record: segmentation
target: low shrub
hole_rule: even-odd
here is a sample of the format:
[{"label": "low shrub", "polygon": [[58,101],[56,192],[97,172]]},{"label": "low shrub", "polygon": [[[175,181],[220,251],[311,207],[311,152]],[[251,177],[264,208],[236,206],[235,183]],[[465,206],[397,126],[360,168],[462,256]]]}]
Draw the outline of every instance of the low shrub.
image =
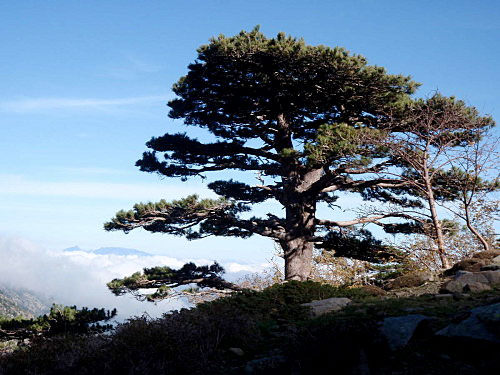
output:
[{"label": "low shrub", "polygon": [[290,281],[285,283],[273,285],[259,292],[253,291],[247,291],[236,294],[229,297],[198,305],[198,309],[202,310],[214,308],[214,306],[223,305],[238,309],[252,316],[259,321],[282,320],[293,321],[302,320],[307,318],[307,308],[300,305],[312,301],[336,297],[363,298],[371,295],[370,293],[362,288],[354,288],[338,287],[326,284],[310,281],[301,282],[297,281]]},{"label": "low shrub", "polygon": [[101,336],[93,334],[83,335],[70,335],[35,339],[29,347],[17,351],[3,360],[0,371],[3,367],[4,374],[57,374],[113,374],[117,373],[138,374],[187,374],[218,373],[234,361],[234,356],[228,355],[227,349],[231,347],[240,347],[247,353],[253,353],[268,345],[269,331],[279,329],[280,325],[307,318],[307,310],[299,305],[313,300],[352,294],[357,290],[339,288],[314,282],[299,282],[293,281],[278,285],[274,285],[260,292],[248,291],[201,304],[197,308],[166,314],[160,319],[150,319],[143,317],[137,317],[117,326],[109,336]]},{"label": "low shrub", "polygon": [[[35,338],[30,345],[0,359],[0,375],[34,374],[41,375],[64,374],[81,375],[100,374],[156,374],[241,374],[249,362],[268,359],[272,366],[258,374],[271,374],[289,373],[299,367],[303,373],[313,373],[315,366],[320,365],[324,372],[347,373],[364,371],[361,364],[379,367],[379,358],[387,358],[383,344],[376,333],[376,322],[384,317],[408,314],[408,309],[424,309],[433,316],[448,318],[462,308],[467,309],[492,296],[486,295],[481,300],[461,301],[446,301],[429,296],[409,299],[382,299],[370,296],[371,292],[365,288],[344,288],[312,282],[291,282],[274,285],[260,292],[248,291],[201,304],[191,310],[183,309],[156,319],[137,317],[119,325],[108,335],[99,333],[73,334]],[[356,301],[337,314],[328,314],[313,320],[306,319],[308,311],[300,304],[332,297],[347,297]],[[243,355],[239,356],[230,352],[228,348],[241,348]]]}]

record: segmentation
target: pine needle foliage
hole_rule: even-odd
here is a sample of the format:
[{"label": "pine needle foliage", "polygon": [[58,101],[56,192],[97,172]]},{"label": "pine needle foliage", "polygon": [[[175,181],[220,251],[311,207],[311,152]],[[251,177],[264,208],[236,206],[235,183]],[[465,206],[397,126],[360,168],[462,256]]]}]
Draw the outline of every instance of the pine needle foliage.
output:
[{"label": "pine needle foliage", "polygon": [[[168,233],[194,239],[210,236],[233,236],[246,238],[256,234],[274,239],[284,250],[286,279],[306,280],[310,276],[313,246],[323,243],[324,235],[341,227],[379,220],[372,218],[351,221],[321,220],[316,217],[316,206],[323,203],[331,206],[336,199],[335,192],[344,191],[359,193],[375,185],[389,189],[393,181],[387,178],[379,179],[377,174],[391,164],[383,160],[389,152],[379,140],[387,136],[388,123],[395,112],[399,114],[419,85],[408,76],[388,74],[383,67],[369,65],[363,56],[354,54],[341,47],[313,46],[300,39],[281,33],[274,38],[268,38],[257,28],[228,37],[220,34],[198,49],[196,60],[188,65],[188,71],[172,88],[177,97],[168,103],[170,118],[183,120],[185,125],[205,129],[213,140],[199,140],[184,133],[169,133],[152,138],[146,145],[149,149],[136,164],[143,171],[186,180],[198,176],[203,178],[212,172],[241,171],[257,174],[259,183],[254,185],[231,179],[213,181],[207,186],[222,198],[215,200],[200,200],[193,196],[178,201],[138,204],[130,211],[121,211],[105,225],[105,230],[120,230],[126,232],[140,227],[152,232]],[[282,217],[270,213],[266,216],[247,218],[243,214],[253,205],[271,200],[279,202],[285,210]]]},{"label": "pine needle foliage", "polygon": [[[225,271],[219,264],[215,262],[211,265],[206,265],[198,266],[190,262],[177,269],[173,269],[166,266],[161,266],[149,268],[144,268],[142,272],[136,272],[129,276],[119,279],[114,279],[106,285],[117,296],[123,295],[128,293],[131,294],[139,300],[157,301],[168,297],[200,293],[200,289],[204,289],[208,293],[223,290],[241,290],[238,286],[224,280],[222,277]],[[175,288],[191,285],[197,286],[181,290]],[[144,290],[153,289],[154,293],[145,293]]]}]

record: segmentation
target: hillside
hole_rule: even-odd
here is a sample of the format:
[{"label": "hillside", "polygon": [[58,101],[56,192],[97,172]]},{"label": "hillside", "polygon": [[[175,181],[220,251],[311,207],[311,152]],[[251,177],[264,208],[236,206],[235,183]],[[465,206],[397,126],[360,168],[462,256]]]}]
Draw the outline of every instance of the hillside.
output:
[{"label": "hillside", "polygon": [[51,302],[47,299],[25,289],[19,289],[8,287],[4,285],[0,285],[0,316],[12,318],[14,317],[21,316],[29,318],[33,318],[46,313],[50,310]]},{"label": "hillside", "polygon": [[247,289],[213,301],[199,304],[194,308],[169,313],[155,319],[145,315],[132,318],[117,326],[107,335],[70,335],[64,325],[64,335],[49,337],[37,336],[19,345],[20,351],[13,345],[0,354],[0,374],[55,374],[141,374],[232,375],[247,374],[264,375],[317,374],[380,375],[393,374],[474,375],[497,374],[500,362],[500,251],[478,252],[471,258],[459,262],[443,273],[413,271],[379,284],[354,287],[323,284],[311,281],[278,283],[259,291]]},{"label": "hillside", "polygon": [[[336,288],[311,282],[290,282],[282,285],[277,284],[261,292],[248,292],[201,305],[191,310],[185,310],[156,319],[137,317],[117,327],[111,334],[96,336],[66,335],[58,338],[34,340],[30,346],[0,358],[0,373],[9,374],[100,374],[213,374],[228,375],[251,374],[344,374],[348,375],[423,374],[467,374],[474,375],[493,374],[500,364],[497,355],[500,341],[495,329],[498,325],[498,312],[500,308],[500,289],[496,288],[485,292],[442,297],[433,295],[402,298],[391,296],[370,296],[369,290]],[[307,311],[306,306],[315,306],[317,300],[332,301],[351,301],[349,305],[318,316]]]}]

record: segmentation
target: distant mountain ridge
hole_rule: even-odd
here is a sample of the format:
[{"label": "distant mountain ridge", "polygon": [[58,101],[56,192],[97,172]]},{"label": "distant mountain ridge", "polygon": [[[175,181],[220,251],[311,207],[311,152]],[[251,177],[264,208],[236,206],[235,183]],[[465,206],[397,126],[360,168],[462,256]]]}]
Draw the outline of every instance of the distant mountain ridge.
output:
[{"label": "distant mountain ridge", "polygon": [[62,251],[66,252],[70,252],[79,251],[96,254],[101,255],[112,255],[127,256],[131,255],[142,256],[152,256],[152,254],[142,251],[136,249],[116,247],[103,247],[98,249],[92,250],[86,250],[82,249],[77,246],[72,246],[74,247],[67,248]]}]

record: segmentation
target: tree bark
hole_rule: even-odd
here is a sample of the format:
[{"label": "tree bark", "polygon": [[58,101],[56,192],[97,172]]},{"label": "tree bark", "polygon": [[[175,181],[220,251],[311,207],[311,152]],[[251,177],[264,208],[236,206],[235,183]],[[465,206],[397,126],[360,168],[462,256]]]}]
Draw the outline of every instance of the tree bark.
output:
[{"label": "tree bark", "polygon": [[469,230],[476,236],[483,246],[483,247],[485,251],[489,251],[490,249],[489,243],[485,240],[485,239],[477,230],[472,224],[470,218],[469,210],[467,206],[465,208],[465,218],[466,224]]},{"label": "tree bark", "polygon": [[[298,161],[293,157],[283,163],[282,178],[284,193],[280,202],[286,208],[285,231],[285,239],[279,241],[284,252],[285,268],[285,280],[293,280],[304,281],[309,279],[311,273],[313,249],[314,245],[311,241],[315,233],[316,196],[309,196],[308,191],[312,185],[320,179],[322,174],[322,169],[318,169],[307,172],[303,171]],[[278,132],[275,139],[277,152],[281,153],[286,149],[290,150],[294,149],[291,132],[285,115],[281,113],[277,117]]]},{"label": "tree bark", "polygon": [[303,238],[298,238],[282,242],[281,245],[283,247],[285,260],[285,280],[292,280],[305,281],[309,279],[311,273],[312,265],[313,243],[308,241]]},{"label": "tree bark", "polygon": [[442,269],[446,269],[450,268],[450,264],[448,259],[446,255],[444,240],[441,224],[438,218],[434,199],[433,197],[428,199],[429,208],[431,213],[432,220],[435,234],[435,241],[437,245],[438,249],[438,254],[440,258]]},{"label": "tree bark", "polygon": [[312,260],[314,244],[311,241],[315,232],[315,214],[316,206],[315,202],[292,202],[286,209],[287,233],[285,240],[279,241],[284,252],[285,268],[285,280],[294,280],[307,281],[310,277],[312,266]]},{"label": "tree bark", "polygon": [[435,241],[437,245],[438,249],[438,254],[440,258],[441,264],[442,269],[450,269],[450,264],[446,254],[444,240],[441,224],[438,217],[434,195],[430,177],[429,175],[429,171],[426,167],[425,160],[424,162],[424,180],[425,182],[427,199],[432,220],[435,234]]}]

